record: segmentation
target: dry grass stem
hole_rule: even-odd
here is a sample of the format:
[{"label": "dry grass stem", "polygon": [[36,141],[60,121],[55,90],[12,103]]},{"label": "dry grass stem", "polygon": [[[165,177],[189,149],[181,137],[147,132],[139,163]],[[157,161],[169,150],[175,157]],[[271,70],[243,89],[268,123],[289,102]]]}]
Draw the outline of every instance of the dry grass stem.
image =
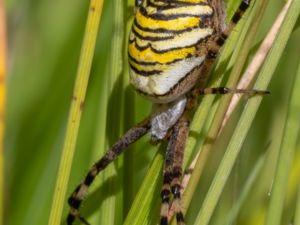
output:
[{"label": "dry grass stem", "polygon": [[[254,57],[252,61],[246,70],[239,83],[237,87],[239,89],[247,89],[251,82],[254,80],[255,76],[261,67],[266,57],[270,50],[273,45],[280,28],[291,4],[292,0],[288,0],[288,1],[283,8],[274,23],[263,42]],[[242,96],[241,94],[235,94],[232,98],[230,104],[226,113],[221,127],[219,133],[220,134],[237,105]]]}]

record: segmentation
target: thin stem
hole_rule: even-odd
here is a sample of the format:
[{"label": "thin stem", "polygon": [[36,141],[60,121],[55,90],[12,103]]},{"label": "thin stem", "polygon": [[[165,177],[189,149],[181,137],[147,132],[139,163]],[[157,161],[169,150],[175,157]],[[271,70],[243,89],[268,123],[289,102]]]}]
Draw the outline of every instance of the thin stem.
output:
[{"label": "thin stem", "polygon": [[[250,65],[248,66],[237,87],[239,89],[247,89],[250,84],[254,79],[257,73],[261,67],[275,40],[277,34],[282,24],[283,20],[285,17],[289,7],[292,1],[290,0],[285,4],[285,5],[281,11],[269,32],[261,45],[257,51]],[[230,116],[233,112],[242,96],[243,95],[237,94],[233,96],[229,106],[222,124],[222,128],[224,127]]]},{"label": "thin stem", "polygon": [[153,160],[145,178],[137,194],[130,210],[123,225],[144,225],[149,224],[149,219],[150,221],[149,215],[152,209],[153,205],[155,205],[154,197],[159,193],[161,180],[162,168],[164,160],[164,154],[166,145],[161,145],[158,151]]},{"label": "thin stem", "polygon": [[297,199],[295,217],[294,225],[300,225],[300,184],[298,188]]},{"label": "thin stem", "polygon": [[6,38],[5,13],[4,0],[0,1],[0,225],[4,224],[4,206],[3,208],[4,200],[4,131],[5,127],[4,123],[5,115],[5,110],[6,88],[6,81],[5,83],[6,77]]},{"label": "thin stem", "polygon": [[72,100],[64,143],[55,189],[48,225],[55,225],[60,224],[62,215],[63,207],[65,203],[65,197],[70,173],[73,159],[80,121],[83,108],[88,83],[92,60],[93,58],[97,33],[102,11],[103,0],[91,0],[90,4],[85,33],[81,53],[72,99]]},{"label": "thin stem", "polygon": [[[106,121],[107,119],[108,135],[109,137],[108,146],[111,146],[114,141],[117,140],[124,131],[122,124],[122,107],[124,103],[124,99],[123,94],[126,90],[122,88],[122,83],[120,81],[124,75],[123,73],[124,63],[124,43],[125,23],[124,10],[126,1],[120,0],[114,0],[113,3],[113,31],[110,62],[108,78],[108,86],[109,106]],[[116,169],[123,167],[123,155],[117,159],[118,163],[105,169],[101,175],[107,186],[115,194],[101,203],[101,213],[98,217],[97,224],[119,224],[122,222],[123,214],[123,189],[118,189],[123,183],[123,171],[121,170],[117,172],[118,179],[108,179],[116,175]]]},{"label": "thin stem", "polygon": [[256,180],[262,169],[265,161],[265,157],[263,154],[257,161],[252,171],[249,175],[245,184],[241,192],[239,197],[231,209],[229,213],[227,219],[226,217],[224,225],[229,225],[234,224],[235,221],[238,216],[240,210],[248,196],[254,185]]}]

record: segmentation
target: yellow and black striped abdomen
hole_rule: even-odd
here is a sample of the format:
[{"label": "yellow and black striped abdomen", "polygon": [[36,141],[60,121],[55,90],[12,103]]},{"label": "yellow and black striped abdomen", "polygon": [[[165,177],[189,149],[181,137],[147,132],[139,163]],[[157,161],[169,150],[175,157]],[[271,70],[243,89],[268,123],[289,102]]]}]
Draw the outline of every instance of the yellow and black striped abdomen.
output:
[{"label": "yellow and black striped abdomen", "polygon": [[204,40],[212,34],[213,30],[210,24],[213,14],[213,9],[206,0],[174,0],[170,1],[164,0],[145,0],[137,10],[129,39],[129,58],[131,82],[135,88],[155,101],[164,102],[172,101],[177,96],[182,95],[191,88],[194,84],[187,82],[184,87],[180,88],[180,93],[174,93],[170,94],[172,89],[177,85],[203,63],[205,56],[198,56],[196,47]]}]

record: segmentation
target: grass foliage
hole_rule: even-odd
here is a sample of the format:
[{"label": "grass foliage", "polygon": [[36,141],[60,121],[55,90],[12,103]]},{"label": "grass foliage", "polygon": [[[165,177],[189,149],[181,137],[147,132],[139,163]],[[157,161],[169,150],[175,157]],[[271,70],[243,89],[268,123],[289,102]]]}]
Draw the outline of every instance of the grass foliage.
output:
[{"label": "grass foliage", "polygon": [[[8,84],[5,141],[5,224],[10,225],[35,225],[50,224],[64,224],[68,208],[66,199],[94,162],[131,126],[149,114],[152,105],[136,94],[129,84],[126,46],[133,13],[133,0],[124,1],[118,0],[104,1],[102,15],[95,47],[92,39],[86,39],[88,34],[97,35],[97,24],[92,28],[85,28],[89,11],[89,2],[76,0],[57,0],[21,1],[7,0],[8,41]],[[235,111],[220,136],[216,137],[230,97],[206,96],[200,99],[200,104],[191,123],[191,131],[185,156],[186,168],[200,151],[200,156],[183,199],[187,224],[216,225],[231,224],[254,225],[288,224],[294,220],[296,225],[300,225],[300,156],[299,129],[300,119],[299,98],[300,38],[299,19],[300,1],[294,0],[271,50],[258,74],[258,78],[254,83],[256,88],[270,90],[271,94],[263,97],[244,98]],[[82,213],[92,224],[119,225],[156,225],[159,218],[161,175],[165,145],[155,146],[149,145],[149,136],[146,136],[128,149],[125,154],[98,176],[82,206]],[[241,73],[249,63],[286,1],[280,0],[256,1],[227,42],[212,74],[209,86],[235,85]],[[89,78],[81,119],[75,118],[77,125],[72,127],[73,120],[70,108],[74,94],[79,84],[86,86]],[[95,51],[91,67],[81,67],[84,60],[80,56],[82,42],[89,46],[89,58]],[[232,16],[237,4],[236,0],[227,0],[228,17]],[[85,80],[76,81],[76,70],[85,74]],[[69,155],[65,153],[66,147],[70,150]],[[85,94],[84,90],[81,94],[83,100]],[[102,1],[92,0],[98,4]]]}]

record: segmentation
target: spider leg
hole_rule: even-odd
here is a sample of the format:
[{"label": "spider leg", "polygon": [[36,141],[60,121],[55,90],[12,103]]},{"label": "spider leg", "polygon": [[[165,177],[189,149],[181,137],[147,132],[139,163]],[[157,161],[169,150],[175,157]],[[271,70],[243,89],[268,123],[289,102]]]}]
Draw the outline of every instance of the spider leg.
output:
[{"label": "spider leg", "polygon": [[173,127],[172,132],[168,146],[165,162],[164,169],[164,173],[163,186],[161,194],[162,199],[161,214],[161,218],[160,225],[168,225],[168,220],[169,202],[170,188],[174,197],[173,201],[175,205],[175,210],[177,222],[178,225],[184,225],[184,218],[183,214],[181,210],[180,202],[181,196],[180,191],[182,174],[182,170],[183,156],[187,138],[189,130],[189,123],[186,115],[184,114]]},{"label": "spider leg", "polygon": [[168,224],[168,216],[170,197],[171,189],[172,173],[172,169],[174,158],[175,152],[176,134],[175,136],[173,131],[172,133],[167,147],[165,158],[163,173],[163,184],[161,192],[161,198],[162,204],[161,202],[160,221],[160,225],[164,225]]},{"label": "spider leg", "polygon": [[222,87],[216,87],[214,88],[207,88],[199,89],[201,88],[196,89],[193,91],[193,95],[196,97],[200,95],[213,94],[245,94],[250,96],[257,95],[263,95],[271,93],[268,91],[252,89],[241,89]]},{"label": "spider leg", "polygon": [[184,152],[189,131],[189,122],[186,115],[183,115],[180,119],[177,124],[178,125],[174,127],[174,134],[176,136],[175,155],[174,157],[172,177],[173,179],[171,183],[171,188],[174,198],[173,203],[174,201],[175,211],[176,215],[177,225],[184,225],[184,216],[182,212],[181,205],[181,191],[182,169],[184,153]]},{"label": "spider leg", "polygon": [[69,196],[68,202],[71,207],[67,219],[67,224],[72,225],[77,216],[84,224],[89,224],[79,213],[79,209],[80,205],[84,198],[87,192],[88,188],[92,183],[95,178],[99,173],[101,171],[106,168],[106,166],[118,157],[128,146],[136,141],[148,132],[150,128],[150,122],[149,117],[134,127],[130,129],[113,145],[111,149],[109,149],[103,157],[93,165],[87,174],[82,183],[80,183],[70,197]]},{"label": "spider leg", "polygon": [[239,7],[232,18],[230,22],[227,26],[225,30],[220,34],[216,41],[219,46],[222,46],[225,42],[228,37],[236,25],[240,20],[243,15],[249,7],[251,0],[244,0],[240,3]]},{"label": "spider leg", "polygon": [[239,6],[238,10],[237,10],[229,23],[226,27],[224,31],[216,33],[216,34],[211,37],[208,41],[206,46],[207,50],[207,56],[203,65],[201,73],[204,74],[209,74],[214,63],[218,55],[221,48],[224,44],[230,34],[245,12],[248,8],[250,4],[251,0],[243,0]]},{"label": "spider leg", "polygon": [[[208,40],[207,47],[207,56],[203,65],[201,73],[204,74],[208,74],[212,67],[216,58],[218,55],[221,47],[222,47],[234,28],[250,5],[251,0],[243,0],[239,6],[238,10],[235,13],[230,22],[225,29],[225,30],[212,36],[211,40]],[[222,87],[210,88],[205,88],[197,87],[193,90],[192,94],[195,98],[200,95],[211,94],[237,94],[235,93],[245,94],[250,96],[255,95],[264,95],[270,92],[261,90],[239,89]]]}]

